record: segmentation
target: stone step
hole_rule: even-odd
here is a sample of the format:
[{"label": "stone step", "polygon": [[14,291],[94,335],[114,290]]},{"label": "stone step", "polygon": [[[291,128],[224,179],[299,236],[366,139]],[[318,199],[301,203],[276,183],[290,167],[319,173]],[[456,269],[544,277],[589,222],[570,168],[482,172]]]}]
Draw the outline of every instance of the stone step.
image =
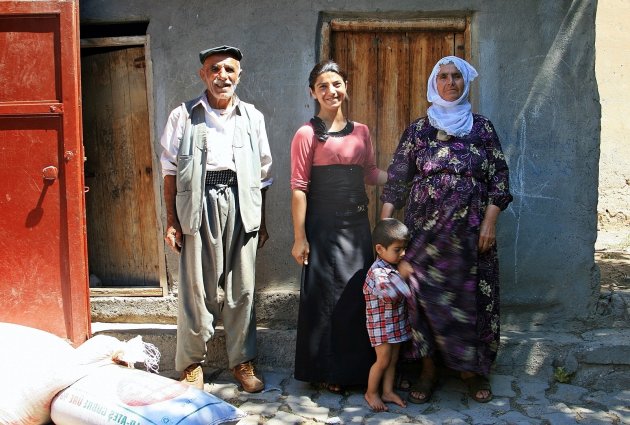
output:
[{"label": "stone step", "polygon": [[[161,354],[159,368],[165,373],[171,373],[174,369],[176,344],[176,325],[168,324],[135,324],[113,323],[97,323],[92,323],[93,335],[102,334],[112,336],[122,341],[126,341],[140,335],[143,341],[155,345]],[[293,369],[293,356],[295,345],[295,330],[279,330],[257,327],[258,336],[257,340],[258,350],[257,364],[264,369]],[[208,344],[208,359],[205,365],[217,368],[227,368],[228,362],[225,347],[225,334],[222,326],[217,326],[214,337]]]},{"label": "stone step", "polygon": [[[168,324],[175,324],[177,320],[177,297],[174,293],[164,297],[91,297],[90,301],[92,322],[123,323]],[[288,329],[296,327],[299,301],[299,291],[283,291],[276,290],[255,292],[255,301],[257,321],[259,326],[277,329]]]},{"label": "stone step", "polygon": [[[570,378],[570,382],[578,385],[599,389],[620,388],[630,388],[630,329],[599,329],[579,334],[549,331],[506,331],[502,333],[500,350],[495,366],[495,373],[516,376],[531,376],[551,380],[562,378],[558,368],[562,368],[565,377]],[[161,353],[160,371],[166,374],[173,374],[176,337],[176,326],[171,324],[143,324],[93,323],[92,328],[94,334],[106,334],[125,341],[140,335],[144,341],[155,345]],[[258,352],[257,365],[263,370],[292,369],[295,344],[295,329],[274,329],[258,327]],[[216,368],[227,368],[227,361],[223,328],[218,327],[214,337],[208,345],[208,360],[205,366]]]}]

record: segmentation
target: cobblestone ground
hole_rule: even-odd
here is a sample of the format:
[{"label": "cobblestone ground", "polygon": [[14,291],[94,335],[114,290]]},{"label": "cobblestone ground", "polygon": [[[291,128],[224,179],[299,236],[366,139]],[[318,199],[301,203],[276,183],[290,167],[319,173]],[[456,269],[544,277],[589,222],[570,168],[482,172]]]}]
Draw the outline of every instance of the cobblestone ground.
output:
[{"label": "cobblestone ground", "polygon": [[[529,377],[519,377],[500,375],[491,375],[494,398],[490,403],[480,404],[470,399],[461,380],[450,377],[442,380],[428,403],[422,405],[410,404],[404,409],[390,403],[388,412],[373,413],[364,400],[361,389],[349,390],[341,395],[329,393],[293,379],[288,371],[262,372],[268,388],[261,394],[249,394],[241,391],[229,373],[215,371],[212,382],[206,384],[205,390],[233,404],[248,414],[238,425],[263,424],[272,425],[291,424],[514,424],[630,424],[630,390],[595,391],[572,385],[546,382]],[[405,397],[407,393],[400,391]]]}]

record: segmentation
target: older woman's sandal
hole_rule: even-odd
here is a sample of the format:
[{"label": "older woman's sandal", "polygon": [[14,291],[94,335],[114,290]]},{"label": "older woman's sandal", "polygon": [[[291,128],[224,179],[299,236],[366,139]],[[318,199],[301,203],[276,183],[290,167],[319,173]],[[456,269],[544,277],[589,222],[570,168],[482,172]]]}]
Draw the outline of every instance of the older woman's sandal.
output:
[{"label": "older woman's sandal", "polygon": [[[408,401],[415,404],[424,404],[430,400],[437,382],[435,378],[433,379],[421,377],[419,381],[410,386],[409,390]],[[414,393],[424,394],[426,396],[421,398],[414,396]]]},{"label": "older woman's sandal", "polygon": [[409,391],[409,390],[411,386],[411,381],[401,372],[397,370],[396,372],[395,379],[395,387],[397,390],[404,391]]},{"label": "older woman's sandal", "polygon": [[[492,400],[493,396],[490,383],[487,377],[480,375],[475,375],[471,377],[463,380],[467,386],[468,390],[468,395],[474,400],[480,403],[486,403]],[[488,391],[488,396],[484,398],[485,397],[478,397],[477,394],[481,391]]]}]

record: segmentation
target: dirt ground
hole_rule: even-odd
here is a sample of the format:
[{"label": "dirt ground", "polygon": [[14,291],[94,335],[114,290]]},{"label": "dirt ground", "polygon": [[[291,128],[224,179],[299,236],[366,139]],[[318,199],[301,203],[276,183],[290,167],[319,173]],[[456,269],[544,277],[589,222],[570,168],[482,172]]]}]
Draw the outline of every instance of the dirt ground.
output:
[{"label": "dirt ground", "polygon": [[596,244],[595,261],[599,265],[601,274],[601,288],[602,292],[618,291],[630,291],[630,228],[618,228],[612,229],[600,230]]},{"label": "dirt ground", "polygon": [[595,259],[600,268],[601,274],[601,287],[602,291],[609,290],[615,291],[620,290],[630,290],[630,252],[626,251],[596,251],[595,255]]}]

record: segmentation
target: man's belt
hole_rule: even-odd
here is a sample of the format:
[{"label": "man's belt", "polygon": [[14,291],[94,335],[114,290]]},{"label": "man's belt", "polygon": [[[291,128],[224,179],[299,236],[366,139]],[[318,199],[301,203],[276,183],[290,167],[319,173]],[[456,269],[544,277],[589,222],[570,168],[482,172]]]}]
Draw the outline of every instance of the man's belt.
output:
[{"label": "man's belt", "polygon": [[206,174],[205,184],[213,186],[219,185],[232,186],[237,186],[237,175],[235,171],[231,170],[221,170],[219,171],[207,171]]}]

